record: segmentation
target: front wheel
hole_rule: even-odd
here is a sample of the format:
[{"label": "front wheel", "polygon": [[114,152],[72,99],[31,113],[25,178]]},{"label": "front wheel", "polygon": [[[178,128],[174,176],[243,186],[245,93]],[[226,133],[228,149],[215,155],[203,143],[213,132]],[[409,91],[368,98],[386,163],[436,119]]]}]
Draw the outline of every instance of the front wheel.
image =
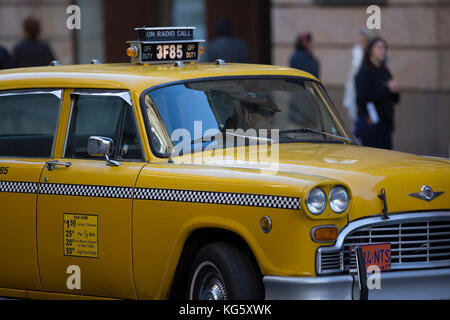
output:
[{"label": "front wheel", "polygon": [[250,258],[244,251],[233,245],[222,242],[215,242],[207,245],[201,249],[195,258],[189,274],[188,287],[188,298],[191,300],[251,300],[264,298],[264,291],[260,273],[255,267]]}]

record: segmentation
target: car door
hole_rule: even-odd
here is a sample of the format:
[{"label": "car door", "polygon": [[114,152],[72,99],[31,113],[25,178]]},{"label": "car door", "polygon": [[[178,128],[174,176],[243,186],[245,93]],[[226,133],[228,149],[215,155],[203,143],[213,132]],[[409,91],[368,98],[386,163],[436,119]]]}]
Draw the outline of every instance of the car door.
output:
[{"label": "car door", "polygon": [[[37,210],[37,219],[38,255],[42,284],[45,291],[95,296],[126,298],[136,298],[132,262],[132,194],[138,174],[145,162],[129,91],[107,91],[79,90],[72,92],[70,117],[62,157],[47,163],[40,180]],[[103,157],[89,155],[87,151],[88,140],[92,135],[112,139],[114,143],[112,158],[109,164]],[[79,282],[78,287],[69,284],[72,270],[78,270]]]},{"label": "car door", "polygon": [[56,89],[44,90],[24,90],[0,91],[0,288],[6,288],[40,290],[41,286],[39,276],[36,241],[36,203],[39,178],[44,167],[45,162],[52,158],[61,105],[62,91]]}]

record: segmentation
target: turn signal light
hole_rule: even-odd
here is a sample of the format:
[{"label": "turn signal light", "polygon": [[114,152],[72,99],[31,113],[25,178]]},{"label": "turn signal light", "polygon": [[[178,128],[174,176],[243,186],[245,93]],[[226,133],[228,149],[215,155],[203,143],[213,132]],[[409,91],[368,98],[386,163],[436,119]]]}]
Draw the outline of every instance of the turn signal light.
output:
[{"label": "turn signal light", "polygon": [[138,49],[136,46],[129,46],[131,47],[127,48],[127,56],[128,56],[132,58],[136,58],[138,55],[139,54]]},{"label": "turn signal light", "polygon": [[335,226],[330,225],[328,226],[320,226],[316,227],[311,230],[311,237],[313,241],[318,242],[332,242],[336,240],[338,236],[339,232],[339,229]]},{"label": "turn signal light", "polygon": [[203,55],[205,50],[203,46],[200,46],[200,55]]}]

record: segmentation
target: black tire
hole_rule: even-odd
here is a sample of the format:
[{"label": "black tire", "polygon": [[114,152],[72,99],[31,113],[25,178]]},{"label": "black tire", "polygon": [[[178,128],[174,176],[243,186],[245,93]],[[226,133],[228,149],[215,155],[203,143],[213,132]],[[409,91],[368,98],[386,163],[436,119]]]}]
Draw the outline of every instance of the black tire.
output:
[{"label": "black tire", "polygon": [[223,242],[217,242],[206,245],[199,251],[194,260],[188,278],[188,290],[187,295],[189,300],[257,300],[264,299],[264,289],[261,274],[248,255],[242,250],[231,244]]}]

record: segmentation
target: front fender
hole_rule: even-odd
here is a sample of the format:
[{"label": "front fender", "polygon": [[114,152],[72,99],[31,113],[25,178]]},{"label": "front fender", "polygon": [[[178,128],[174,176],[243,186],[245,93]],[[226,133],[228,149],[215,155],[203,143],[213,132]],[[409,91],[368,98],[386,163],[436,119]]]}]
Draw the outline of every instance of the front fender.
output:
[{"label": "front fender", "polygon": [[[139,298],[150,299],[164,299],[170,287],[186,239],[195,231],[204,228],[216,228],[233,232],[243,239],[252,251],[263,275],[308,276],[315,276],[315,252],[319,244],[311,241],[310,232],[314,226],[334,224],[341,229],[347,222],[346,215],[329,217],[325,216],[320,220],[314,220],[304,212],[302,207],[294,209],[290,208],[270,207],[220,203],[189,202],[184,200],[142,199],[136,197],[133,206],[133,258],[135,281]],[[137,183],[137,188],[148,188],[169,190],[170,194],[179,190],[208,190],[214,192],[228,192],[263,195],[271,195],[302,198],[305,186],[316,185],[310,180],[306,181],[289,177],[275,177],[277,184],[272,181],[253,181],[248,178],[249,174],[235,173],[236,179],[229,171],[226,178],[221,177],[216,168],[213,172],[205,171],[213,176],[187,175],[186,170],[183,175],[173,171],[162,171],[160,165],[155,171],[151,168],[143,169]],[[264,233],[260,227],[260,221],[263,216],[269,216],[273,225],[270,233]],[[321,178],[316,181],[329,186],[331,181]],[[282,182],[291,181],[291,185]],[[192,170],[200,171],[197,167]]]}]

